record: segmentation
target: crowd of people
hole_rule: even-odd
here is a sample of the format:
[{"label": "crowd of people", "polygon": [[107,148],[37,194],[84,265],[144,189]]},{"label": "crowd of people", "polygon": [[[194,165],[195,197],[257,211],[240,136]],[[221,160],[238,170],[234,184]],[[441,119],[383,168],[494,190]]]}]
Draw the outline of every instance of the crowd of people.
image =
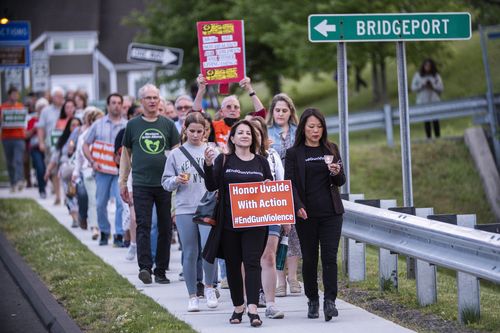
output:
[{"label": "crowd of people", "polygon": [[[137,260],[140,280],[145,284],[170,282],[168,276],[171,243],[175,242],[175,230],[182,250],[182,272],[178,279],[185,280],[189,312],[200,311],[200,298],[206,298],[207,308],[218,307],[219,288],[229,288],[234,309],[229,323],[239,325],[246,310],[251,326],[257,327],[263,324],[256,308],[265,307],[265,317],[273,319],[284,319],[284,312],[277,306],[276,297],[286,297],[287,293],[299,295],[303,292],[296,273],[302,257],[304,292],[308,299],[308,318],[319,318],[318,261],[321,256],[325,292],[323,306],[324,316],[327,321],[338,315],[335,305],[337,294],[337,253],[341,231],[343,209],[338,188],[345,182],[338,146],[328,140],[325,119],[318,109],[307,108],[300,117],[291,98],[283,93],[273,96],[268,112],[255,92],[248,77],[238,84],[251,99],[254,110],[241,119],[241,107],[237,95],[225,96],[213,119],[208,111],[201,108],[208,81],[200,74],[197,79],[198,90],[194,99],[188,95],[181,95],[174,101],[164,100],[156,86],[148,83],[139,90],[138,99],[114,93],[107,97],[105,111],[87,104],[86,93],[78,92],[68,95],[58,86],[52,90],[49,101],[43,98],[36,100],[26,128],[2,127],[2,140],[8,165],[11,191],[21,191],[25,187],[23,158],[27,151],[31,158],[40,197],[45,198],[52,192],[57,206],[64,201],[71,219],[71,227],[89,230],[89,236],[101,246],[127,247],[126,260]],[[285,179],[292,181],[296,224],[241,228],[233,228],[228,184]],[[193,223],[193,216],[202,197],[206,191],[218,191],[217,225],[211,226]],[[280,239],[285,236],[290,239],[285,270],[276,271],[276,254]],[[13,89],[2,109],[21,107],[17,90]],[[116,211],[113,229],[107,216],[110,202]]]}]

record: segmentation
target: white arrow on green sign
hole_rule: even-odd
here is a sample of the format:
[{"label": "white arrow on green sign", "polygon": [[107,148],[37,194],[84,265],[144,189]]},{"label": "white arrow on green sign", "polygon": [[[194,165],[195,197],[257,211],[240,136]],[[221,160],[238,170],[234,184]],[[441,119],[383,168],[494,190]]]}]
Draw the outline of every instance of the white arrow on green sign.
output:
[{"label": "white arrow on green sign", "polygon": [[400,41],[439,40],[471,39],[471,19],[469,13],[406,13],[388,14],[314,14],[309,16],[308,23],[309,41],[314,42],[355,42]]}]

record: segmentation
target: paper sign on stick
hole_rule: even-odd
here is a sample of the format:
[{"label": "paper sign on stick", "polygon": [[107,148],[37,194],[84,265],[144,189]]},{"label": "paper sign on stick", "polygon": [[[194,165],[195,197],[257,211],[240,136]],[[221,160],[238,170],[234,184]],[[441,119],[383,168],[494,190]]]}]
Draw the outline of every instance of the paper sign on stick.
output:
[{"label": "paper sign on stick", "polygon": [[24,129],[27,125],[27,115],[28,113],[26,108],[13,107],[11,108],[2,108],[2,128],[6,128],[13,129],[19,128]]},{"label": "paper sign on stick", "polygon": [[229,184],[230,197],[233,223],[234,228],[254,227],[261,226],[281,224],[295,224],[295,214],[292,190],[292,185],[290,180],[276,181],[245,183]]},{"label": "paper sign on stick", "polygon": [[114,175],[118,175],[118,169],[114,160],[114,145],[103,141],[96,140],[92,146],[91,154],[94,161],[98,163],[98,167],[99,167],[98,171],[108,174]]},{"label": "paper sign on stick", "polygon": [[240,82],[246,76],[244,34],[244,25],[242,20],[229,20],[227,21],[213,21],[197,22],[198,41],[200,62],[200,71],[206,79],[209,84]]}]

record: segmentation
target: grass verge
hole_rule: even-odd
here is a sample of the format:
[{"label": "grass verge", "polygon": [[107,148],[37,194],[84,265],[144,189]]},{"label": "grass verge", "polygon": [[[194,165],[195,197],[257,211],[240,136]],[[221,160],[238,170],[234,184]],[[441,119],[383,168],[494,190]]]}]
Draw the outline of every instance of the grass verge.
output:
[{"label": "grass verge", "polygon": [[84,332],[195,332],[190,326],[174,317],[158,304],[138,291],[111,267],[96,256],[77,240],[47,212],[34,201],[25,199],[0,199],[0,229],[19,253],[39,276],[54,296]]},{"label": "grass verge", "polygon": [[[346,300],[401,324],[421,332],[435,331],[422,322],[414,321],[415,317],[410,315],[408,309],[417,310],[425,315],[436,316],[446,321],[451,321],[450,326],[443,330],[436,330],[440,332],[468,331],[468,329],[489,332],[500,332],[500,313],[497,308],[500,301],[500,285],[496,285],[487,281],[480,281],[480,293],[481,317],[478,322],[463,326],[458,325],[458,302],[456,278],[456,272],[442,268],[438,268],[437,280],[438,298],[437,303],[424,307],[420,307],[417,300],[415,280],[406,280],[406,259],[400,255],[398,265],[398,275],[399,287],[398,291],[391,291],[383,292],[379,291],[378,262],[378,249],[367,245],[366,258],[366,280],[361,282],[349,282],[346,277],[339,275],[339,284],[347,286],[346,290],[355,288],[366,292],[365,297],[356,304],[356,300],[348,297],[349,291],[343,293],[341,288],[339,297],[346,297]],[[404,306],[405,310],[390,314],[386,311],[379,311],[375,308],[365,304],[374,299],[381,301],[385,301]]]}]

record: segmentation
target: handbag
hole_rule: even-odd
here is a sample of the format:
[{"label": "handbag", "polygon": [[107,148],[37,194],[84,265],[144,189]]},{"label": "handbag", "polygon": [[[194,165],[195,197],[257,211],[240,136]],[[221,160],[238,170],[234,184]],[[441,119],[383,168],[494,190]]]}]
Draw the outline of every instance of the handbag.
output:
[{"label": "handbag", "polygon": [[[211,226],[215,226],[217,222],[216,218],[218,203],[218,191],[206,191],[199,203],[193,217],[193,222],[197,224]],[[181,146],[179,148],[181,152],[185,155],[202,178],[205,179],[206,175],[199,165],[189,153],[185,147]],[[225,164],[225,154],[224,156],[222,170]]]}]

